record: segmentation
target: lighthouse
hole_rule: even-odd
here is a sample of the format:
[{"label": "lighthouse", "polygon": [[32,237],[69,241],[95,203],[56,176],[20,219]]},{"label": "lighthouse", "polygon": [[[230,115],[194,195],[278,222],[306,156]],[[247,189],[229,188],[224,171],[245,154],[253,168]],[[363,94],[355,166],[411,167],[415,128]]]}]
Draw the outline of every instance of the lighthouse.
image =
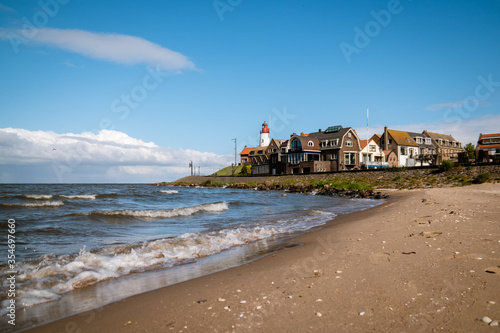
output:
[{"label": "lighthouse", "polygon": [[270,130],[266,122],[264,120],[264,123],[262,125],[262,129],[260,135],[260,142],[259,146],[261,147],[265,147],[269,145],[270,143]]}]

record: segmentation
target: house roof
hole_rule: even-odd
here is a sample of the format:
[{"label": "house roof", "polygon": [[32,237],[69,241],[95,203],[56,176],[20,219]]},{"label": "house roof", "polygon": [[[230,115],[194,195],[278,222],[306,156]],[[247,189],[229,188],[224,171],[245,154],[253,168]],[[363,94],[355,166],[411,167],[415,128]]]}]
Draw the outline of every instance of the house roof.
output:
[{"label": "house roof", "polygon": [[367,140],[360,140],[360,146],[361,150],[365,148],[367,145]]},{"label": "house roof", "polygon": [[[301,142],[303,152],[304,151],[314,151],[314,150],[318,151],[319,149],[319,142],[318,138],[314,137],[309,137],[309,135],[307,136],[297,136],[291,139],[292,140],[296,138],[298,138]],[[309,142],[312,142],[313,146],[309,146]]]},{"label": "house roof", "polygon": [[245,147],[240,153],[239,155],[248,155],[250,151],[251,150],[255,148],[253,147]]},{"label": "house roof", "polygon": [[500,133],[496,133],[492,134],[481,134],[479,140],[479,141],[486,138],[499,137],[500,139]]},{"label": "house roof", "polygon": [[459,142],[452,137],[454,136],[437,133],[429,132],[427,131],[425,131],[423,132],[430,136],[439,146],[439,144],[438,140],[440,139],[443,140],[447,140],[450,142]]},{"label": "house roof", "polygon": [[387,132],[398,146],[409,146],[418,147],[418,146],[411,136],[407,132],[403,131],[393,130],[387,129]]},{"label": "house roof", "polygon": [[500,148],[500,144],[480,144],[476,147],[479,149],[496,148]]},{"label": "house roof", "polygon": [[376,144],[380,146],[380,142],[382,135],[378,134],[374,134],[371,138],[371,140],[373,140]]},{"label": "house roof", "polygon": [[[411,132],[406,132],[413,138],[420,137],[424,139],[426,138],[430,138],[430,136],[424,132],[425,133]],[[434,146],[432,143],[432,142],[429,144],[425,144],[425,139],[421,144],[417,143],[418,146],[424,148],[430,148],[430,147],[434,148]]]}]

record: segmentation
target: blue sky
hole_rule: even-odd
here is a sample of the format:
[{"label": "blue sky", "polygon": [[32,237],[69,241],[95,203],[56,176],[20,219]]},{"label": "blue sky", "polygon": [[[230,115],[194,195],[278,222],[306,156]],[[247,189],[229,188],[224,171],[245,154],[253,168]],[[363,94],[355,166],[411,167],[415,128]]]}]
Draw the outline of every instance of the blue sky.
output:
[{"label": "blue sky", "polygon": [[43,0],[39,1],[0,1],[0,101],[0,153],[5,157],[0,166],[0,182],[148,182],[175,179],[188,173],[187,164],[191,159],[207,173],[233,161],[234,145],[232,138],[238,138],[238,151],[245,145],[257,145],[260,124],[271,119],[271,137],[284,139],[294,132],[310,132],[339,124],[356,128],[363,139],[366,135],[366,106],[370,107],[370,133],[382,133],[383,127],[420,132],[424,129],[453,135],[464,143],[477,141],[479,133],[498,132],[500,128],[500,1],[267,1],[261,0],[179,1],[104,1]]}]

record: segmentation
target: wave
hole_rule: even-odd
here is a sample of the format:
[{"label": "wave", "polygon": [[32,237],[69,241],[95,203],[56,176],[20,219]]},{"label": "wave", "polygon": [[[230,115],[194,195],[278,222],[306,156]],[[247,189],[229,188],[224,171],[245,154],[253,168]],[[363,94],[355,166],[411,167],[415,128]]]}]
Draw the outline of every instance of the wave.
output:
[{"label": "wave", "polygon": [[176,190],[161,190],[158,192],[170,194],[175,194],[180,193]]},{"label": "wave", "polygon": [[63,201],[42,201],[44,202],[24,203],[0,203],[0,205],[4,206],[19,207],[52,207],[65,205]]},{"label": "wave", "polygon": [[26,195],[25,197],[29,199],[44,200],[49,200],[53,198],[53,195],[47,195],[37,194],[34,194],[30,195]]},{"label": "wave", "polygon": [[170,267],[196,261],[200,258],[216,254],[234,247],[270,237],[285,232],[282,228],[270,226],[260,227],[252,228],[227,229],[205,233],[187,233],[176,237],[145,242],[140,244],[111,246],[97,251],[88,251],[84,248],[77,255],[69,256],[57,256],[46,255],[40,259],[29,262],[19,263],[17,280],[19,293],[19,303],[26,307],[60,298],[62,294],[72,290],[79,289],[107,280],[120,277],[128,274]]},{"label": "wave", "polygon": [[86,195],[59,195],[60,197],[68,199],[82,199],[91,200],[95,200],[97,196],[96,194],[88,194]]},{"label": "wave", "polygon": [[221,212],[228,209],[228,206],[226,202],[216,202],[218,203],[204,204],[195,206],[178,208],[173,209],[169,210],[127,210],[105,211],[94,211],[89,213],[79,214],[77,215],[89,215],[112,216],[126,216],[144,218],[169,218],[183,216],[189,216],[195,214],[199,212]]}]

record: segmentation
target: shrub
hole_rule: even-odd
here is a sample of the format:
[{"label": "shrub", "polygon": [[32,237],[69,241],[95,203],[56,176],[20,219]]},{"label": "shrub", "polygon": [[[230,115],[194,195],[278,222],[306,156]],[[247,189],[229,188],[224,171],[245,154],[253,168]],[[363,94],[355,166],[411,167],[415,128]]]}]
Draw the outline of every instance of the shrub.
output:
[{"label": "shrub", "polygon": [[252,170],[251,168],[251,164],[247,164],[249,163],[243,165],[240,173],[242,175],[251,175]]},{"label": "shrub", "polygon": [[480,173],[473,181],[474,184],[481,184],[487,182],[490,178],[490,174],[488,173]]},{"label": "shrub", "polygon": [[444,172],[449,170],[453,168],[454,166],[454,162],[450,160],[443,160],[441,164],[439,168],[440,168],[440,171]]}]

